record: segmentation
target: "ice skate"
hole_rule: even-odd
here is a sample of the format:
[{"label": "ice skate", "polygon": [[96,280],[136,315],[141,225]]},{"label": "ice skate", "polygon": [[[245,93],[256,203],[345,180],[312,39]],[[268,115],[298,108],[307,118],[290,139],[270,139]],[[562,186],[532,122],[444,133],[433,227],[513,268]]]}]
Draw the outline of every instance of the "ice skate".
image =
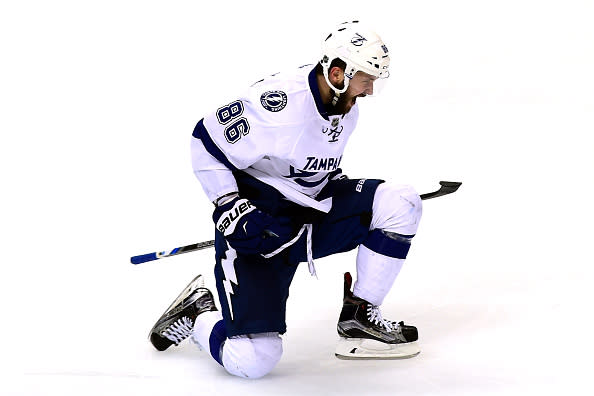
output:
[{"label": "ice skate", "polygon": [[217,311],[213,296],[209,289],[204,287],[204,281],[201,275],[198,275],[180,294],[169,307],[152,328],[149,335],[149,340],[157,350],[162,351],[166,350],[170,345],[177,345],[190,336],[197,316],[208,311]]},{"label": "ice skate", "polygon": [[413,357],[420,353],[420,349],[415,341],[419,338],[416,327],[406,325],[402,322],[397,323],[382,318],[379,308],[362,299],[353,296],[351,289],[352,280],[351,275],[347,272],[344,279],[344,293],[343,306],[337,326],[337,330],[340,337],[335,355],[341,359],[396,359]]}]

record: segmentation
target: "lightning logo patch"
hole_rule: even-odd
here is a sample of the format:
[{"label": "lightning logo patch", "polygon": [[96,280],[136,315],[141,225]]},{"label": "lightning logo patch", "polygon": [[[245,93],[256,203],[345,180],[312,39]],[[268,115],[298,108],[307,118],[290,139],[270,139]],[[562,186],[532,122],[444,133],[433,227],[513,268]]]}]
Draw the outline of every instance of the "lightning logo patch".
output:
[{"label": "lightning logo patch", "polygon": [[230,313],[231,319],[233,321],[233,309],[231,299],[231,294],[233,294],[233,290],[232,283],[238,285],[237,277],[234,266],[235,260],[237,257],[237,253],[233,248],[229,247],[229,248],[226,252],[226,258],[223,258],[221,261],[224,277],[223,283]]},{"label": "lightning logo patch", "polygon": [[272,112],[276,112],[280,111],[286,107],[287,103],[287,96],[285,92],[276,90],[274,91],[268,91],[262,94],[260,98],[261,103],[263,107],[267,110]]}]

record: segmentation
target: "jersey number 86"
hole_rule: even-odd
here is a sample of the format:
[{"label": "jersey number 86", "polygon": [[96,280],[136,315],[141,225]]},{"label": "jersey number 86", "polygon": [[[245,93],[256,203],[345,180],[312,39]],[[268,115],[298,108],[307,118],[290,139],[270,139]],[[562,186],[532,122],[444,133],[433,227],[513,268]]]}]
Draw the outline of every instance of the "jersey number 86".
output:
[{"label": "jersey number 86", "polygon": [[[227,141],[232,144],[240,140],[243,135],[247,135],[249,132],[249,123],[245,117],[239,117],[244,113],[244,108],[242,102],[238,100],[231,103],[218,109],[216,113],[217,119],[221,125],[230,124],[224,129],[224,134]],[[229,124],[232,120],[233,122]]]}]

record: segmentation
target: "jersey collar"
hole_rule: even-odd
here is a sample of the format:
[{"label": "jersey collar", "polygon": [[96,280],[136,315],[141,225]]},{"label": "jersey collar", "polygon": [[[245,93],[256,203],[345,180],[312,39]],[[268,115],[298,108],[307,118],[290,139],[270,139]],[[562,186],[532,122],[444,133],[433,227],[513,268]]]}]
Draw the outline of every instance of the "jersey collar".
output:
[{"label": "jersey collar", "polygon": [[317,109],[319,113],[325,120],[329,120],[328,112],[325,105],[322,100],[317,81],[316,72],[316,68],[315,66],[311,72],[310,72],[308,77],[310,89],[314,99]]}]

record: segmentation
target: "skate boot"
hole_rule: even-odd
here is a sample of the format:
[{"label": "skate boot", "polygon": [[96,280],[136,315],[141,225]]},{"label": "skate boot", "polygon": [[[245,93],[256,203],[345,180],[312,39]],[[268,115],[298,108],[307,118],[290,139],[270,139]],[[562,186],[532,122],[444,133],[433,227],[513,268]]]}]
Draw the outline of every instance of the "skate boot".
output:
[{"label": "skate boot", "polygon": [[415,342],[418,338],[418,333],[416,327],[383,319],[378,306],[373,305],[365,300],[355,297],[351,291],[352,278],[348,271],[344,276],[344,292],[343,307],[336,327],[340,337],[336,352],[336,357],[344,359],[395,359],[415,356],[421,351]]},{"label": "skate boot", "polygon": [[149,340],[157,350],[162,351],[166,350],[171,345],[177,345],[190,336],[197,316],[205,312],[217,310],[212,293],[208,289],[204,287],[204,281],[201,275],[198,275],[181,293],[173,302],[152,328],[149,335]]}]

